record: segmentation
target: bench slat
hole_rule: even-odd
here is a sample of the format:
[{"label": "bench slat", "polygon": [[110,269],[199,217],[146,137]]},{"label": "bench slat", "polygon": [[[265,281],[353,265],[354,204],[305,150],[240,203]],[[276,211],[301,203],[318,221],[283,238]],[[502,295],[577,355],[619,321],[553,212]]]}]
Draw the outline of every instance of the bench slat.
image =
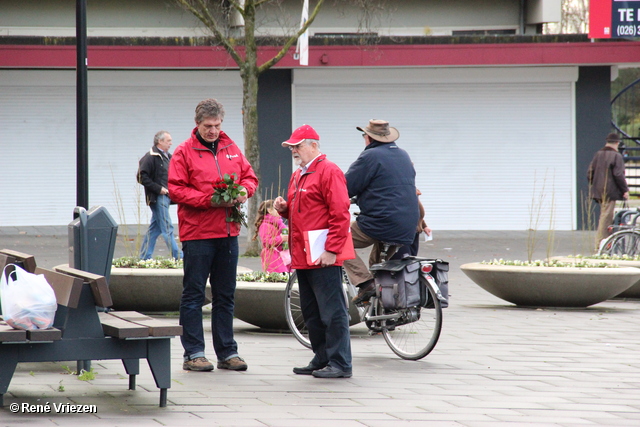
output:
[{"label": "bench slat", "polygon": [[140,313],[133,311],[124,311],[120,312],[116,311],[108,313],[114,316],[124,320],[145,326],[149,328],[149,335],[155,337],[178,336],[182,335],[182,325],[173,325],[161,319],[155,319]]},{"label": "bench slat", "polygon": [[32,273],[35,271],[36,265],[35,256],[13,250],[7,249],[1,249],[0,253],[13,257],[16,261],[22,261],[24,270]]},{"label": "bench slat", "polygon": [[105,334],[117,338],[135,338],[148,337],[150,330],[148,327],[127,321],[119,318],[108,313],[100,312],[98,314]]},{"label": "bench slat", "polygon": [[0,270],[4,270],[5,267],[10,264],[15,264],[17,260],[16,258],[10,255],[6,254],[0,252]]},{"label": "bench slat", "polygon": [[27,331],[14,329],[3,321],[0,321],[0,342],[18,342],[27,340]]},{"label": "bench slat", "polygon": [[62,339],[62,331],[56,328],[50,328],[46,329],[31,330],[27,331],[27,338],[31,341],[56,341]]},{"label": "bench slat", "polygon": [[77,308],[79,303],[83,282],[81,278],[71,276],[58,272],[38,267],[37,267],[34,274],[43,274],[54,291],[58,304],[64,306],[72,308]]},{"label": "bench slat", "polygon": [[102,307],[111,307],[113,304],[106,279],[105,277],[66,266],[67,265],[55,266],[55,269],[58,272],[83,279],[90,284],[96,305]]}]

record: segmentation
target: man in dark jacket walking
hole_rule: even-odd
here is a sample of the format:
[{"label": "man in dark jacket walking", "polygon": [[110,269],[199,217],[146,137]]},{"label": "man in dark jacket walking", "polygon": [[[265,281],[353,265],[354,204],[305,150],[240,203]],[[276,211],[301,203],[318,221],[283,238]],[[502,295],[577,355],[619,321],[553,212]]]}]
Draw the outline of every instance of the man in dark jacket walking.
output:
[{"label": "man in dark jacket walking", "polygon": [[606,138],[606,145],[596,153],[588,169],[589,197],[600,205],[600,215],[596,238],[596,252],[599,248],[600,242],[609,235],[608,227],[612,224],[614,213],[615,201],[629,198],[629,191],[625,175],[625,169],[623,157],[618,150],[620,138],[616,133],[610,133]]},{"label": "man in dark jacket walking", "polygon": [[169,211],[170,201],[168,187],[168,172],[171,155],[168,151],[172,144],[172,137],[167,131],[158,131],[154,137],[154,146],[139,160],[138,182],[144,186],[146,203],[152,211],[151,221],[140,250],[140,258],[144,260],[152,258],[157,238],[162,235],[173,258],[180,259],[181,255],[174,236],[174,230]]},{"label": "man in dark jacket walking", "polygon": [[[373,245],[369,260],[369,265],[380,262],[381,242],[393,243],[400,245],[409,245],[413,243],[419,218],[419,210],[415,184],[415,171],[408,153],[397,146],[395,142],[400,133],[385,120],[371,120],[365,128],[356,127],[363,133],[365,148],[358,158],[349,168],[345,175],[347,182],[349,197],[355,197],[360,211],[355,221],[351,223],[351,231],[355,248],[364,248]],[[359,287],[359,293],[354,299],[354,303],[358,304],[367,300],[376,293],[372,275],[362,259],[356,253],[356,258],[343,262],[351,283]]]}]

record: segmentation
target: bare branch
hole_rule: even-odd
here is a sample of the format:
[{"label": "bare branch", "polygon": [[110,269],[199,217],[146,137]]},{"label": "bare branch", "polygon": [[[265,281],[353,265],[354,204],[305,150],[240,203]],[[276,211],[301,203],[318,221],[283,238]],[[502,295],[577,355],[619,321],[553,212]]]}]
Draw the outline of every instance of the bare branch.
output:
[{"label": "bare branch", "polygon": [[204,24],[213,34],[216,40],[221,43],[224,48],[239,66],[244,63],[244,59],[240,56],[231,42],[223,33],[217,21],[213,17],[205,1],[206,0],[195,0],[197,7],[188,0],[174,0],[180,5],[190,12]]},{"label": "bare branch", "polygon": [[292,45],[297,42],[298,38],[309,28],[315,19],[320,10],[324,0],[319,0],[309,18],[306,22],[294,35],[289,38],[278,53],[268,61],[264,63],[258,68],[258,72],[261,73],[267,70],[277,63],[281,59],[282,59]]},{"label": "bare branch", "polygon": [[228,0],[230,5],[238,12],[244,17],[245,9],[244,5],[235,0]]}]

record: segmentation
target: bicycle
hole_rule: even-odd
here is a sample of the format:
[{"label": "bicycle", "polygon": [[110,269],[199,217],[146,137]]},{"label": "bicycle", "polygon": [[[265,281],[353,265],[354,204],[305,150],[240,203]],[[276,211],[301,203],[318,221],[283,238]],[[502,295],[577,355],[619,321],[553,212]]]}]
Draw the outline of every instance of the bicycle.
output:
[{"label": "bicycle", "polygon": [[636,210],[630,210],[620,212],[620,219],[619,223],[609,227],[616,231],[607,238],[603,240],[598,251],[598,255],[615,255],[620,256],[624,255],[633,256],[640,254],[640,231],[637,225],[637,221],[640,216],[640,213]]},{"label": "bicycle", "polygon": [[634,228],[632,229],[622,230],[613,234],[603,241],[598,252],[599,255],[612,255],[623,256],[621,255],[635,256],[640,254],[640,231]]},{"label": "bicycle", "polygon": [[[350,283],[343,269],[343,287],[346,301],[349,306],[350,326],[362,322],[368,327],[370,336],[381,333],[390,349],[401,358],[408,360],[419,360],[429,354],[437,344],[442,328],[442,301],[447,301],[431,272],[437,272],[437,264],[446,264],[441,260],[416,257],[406,257],[405,259],[421,263],[419,278],[421,288],[425,293],[424,304],[405,308],[395,309],[385,309],[380,294],[380,286],[376,285],[376,293],[366,304],[354,305],[351,301],[357,294],[357,288]],[[311,347],[301,310],[295,270],[290,277],[285,290],[285,312],[287,322],[295,338],[307,348]],[[377,269],[383,270],[388,261],[370,267],[373,273]],[[389,248],[385,245],[382,253],[384,261]]]}]

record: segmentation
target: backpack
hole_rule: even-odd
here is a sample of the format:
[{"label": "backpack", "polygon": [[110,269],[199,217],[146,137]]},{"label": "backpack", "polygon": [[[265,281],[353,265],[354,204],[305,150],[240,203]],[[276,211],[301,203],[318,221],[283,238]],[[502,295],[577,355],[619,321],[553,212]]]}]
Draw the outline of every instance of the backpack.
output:
[{"label": "backpack", "polygon": [[142,162],[142,160],[149,154],[147,153],[139,160],[139,164],[136,175],[136,181],[140,184],[142,185],[143,184],[141,180],[141,171],[140,166]]}]

